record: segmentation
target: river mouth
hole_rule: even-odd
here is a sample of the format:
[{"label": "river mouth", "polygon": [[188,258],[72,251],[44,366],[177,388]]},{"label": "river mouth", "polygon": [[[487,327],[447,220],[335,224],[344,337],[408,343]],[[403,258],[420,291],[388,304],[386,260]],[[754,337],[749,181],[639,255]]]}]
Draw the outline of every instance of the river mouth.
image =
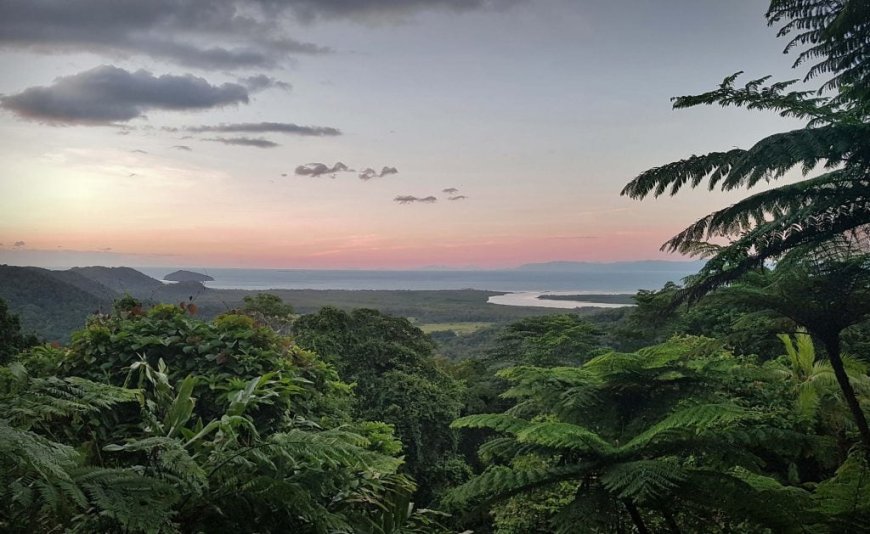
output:
[{"label": "river mouth", "polygon": [[585,308],[589,307],[604,308],[621,308],[635,306],[632,304],[624,304],[608,303],[580,300],[551,300],[538,298],[542,295],[575,295],[582,296],[582,291],[530,291],[526,292],[514,292],[488,297],[488,303],[500,305],[531,307],[566,309]]}]

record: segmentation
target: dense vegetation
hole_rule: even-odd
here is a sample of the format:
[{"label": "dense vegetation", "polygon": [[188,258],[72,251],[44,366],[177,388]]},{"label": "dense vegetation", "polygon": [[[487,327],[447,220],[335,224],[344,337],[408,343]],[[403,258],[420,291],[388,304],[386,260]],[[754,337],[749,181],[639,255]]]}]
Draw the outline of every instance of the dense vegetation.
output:
[{"label": "dense vegetation", "polygon": [[[91,316],[66,345],[42,345],[22,332],[21,320],[0,303],[0,526],[3,532],[392,532],[597,533],[701,532],[804,533],[870,532],[870,194],[870,62],[870,10],[864,0],[772,0],[767,18],[802,48],[799,61],[816,61],[807,78],[830,74],[821,92],[789,91],[791,84],[755,80],[740,88],[732,75],[711,93],[677,98],[676,108],[703,104],[738,105],[805,119],[807,127],[762,139],[753,147],[697,156],[641,173],[624,191],[634,197],[677,192],[685,186],[751,187],[800,167],[806,177],[819,165],[823,173],[760,193],[698,221],[664,246],[710,258],[697,277],[635,295],[636,307],[587,315],[544,312],[462,334],[443,331],[429,337],[406,318],[419,316],[407,302],[385,301],[399,317],[371,309],[306,308],[275,295],[242,295],[219,313],[198,299],[202,286],[158,287],[126,271],[95,270],[61,275],[34,269],[0,271],[19,282],[6,292],[51,319],[50,289],[63,282]],[[441,305],[462,306],[470,292],[447,292],[427,313],[439,314]],[[448,320],[497,322],[481,315],[484,305]],[[121,294],[125,286],[150,293],[149,303]],[[48,284],[27,295],[31,278]],[[437,292],[408,292],[415,299]]]}]

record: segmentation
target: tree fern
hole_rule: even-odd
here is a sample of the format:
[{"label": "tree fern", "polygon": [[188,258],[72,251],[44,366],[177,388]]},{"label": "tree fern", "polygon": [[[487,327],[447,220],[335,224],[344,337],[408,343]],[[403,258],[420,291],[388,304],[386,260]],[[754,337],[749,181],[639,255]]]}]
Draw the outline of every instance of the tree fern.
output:
[{"label": "tree fern", "polygon": [[629,499],[642,504],[669,494],[687,479],[686,471],[675,458],[662,458],[651,460],[639,460],[616,464],[607,469],[601,476],[600,481],[604,488],[619,499]]}]

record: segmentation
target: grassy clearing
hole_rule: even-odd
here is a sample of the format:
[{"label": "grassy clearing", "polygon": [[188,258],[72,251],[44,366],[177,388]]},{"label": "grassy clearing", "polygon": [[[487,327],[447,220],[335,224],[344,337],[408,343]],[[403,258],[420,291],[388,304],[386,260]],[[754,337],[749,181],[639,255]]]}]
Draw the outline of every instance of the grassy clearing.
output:
[{"label": "grassy clearing", "polygon": [[416,325],[427,334],[435,332],[444,332],[451,331],[458,335],[466,335],[471,334],[493,325],[491,322],[449,322],[445,323],[426,323]]}]

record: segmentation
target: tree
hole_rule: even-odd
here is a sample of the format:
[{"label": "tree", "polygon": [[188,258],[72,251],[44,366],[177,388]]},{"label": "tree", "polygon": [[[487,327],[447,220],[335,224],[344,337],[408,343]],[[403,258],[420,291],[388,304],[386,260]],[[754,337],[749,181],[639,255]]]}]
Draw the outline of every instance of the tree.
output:
[{"label": "tree", "polygon": [[[826,170],[822,174],[756,194],[699,220],[669,240],[662,249],[708,257],[707,263],[678,296],[679,300],[692,301],[765,265],[768,260],[787,260],[795,267],[783,270],[778,287],[798,292],[791,296],[779,290],[780,304],[790,298],[800,300],[805,290],[796,280],[815,281],[823,286],[836,278],[852,288],[866,280],[867,261],[836,258],[811,261],[821,269],[821,276],[806,276],[799,255],[823,251],[827,244],[858,246],[867,254],[867,235],[870,230],[870,94],[867,90],[868,54],[868,12],[866,0],[772,0],[768,16],[771,23],[788,21],[781,33],[800,32],[788,46],[810,44],[797,61],[819,57],[822,61],[810,70],[809,78],[826,71],[835,75],[826,88],[839,90],[833,97],[814,92],[789,90],[795,81],[768,83],[768,77],[750,81],[743,87],[734,86],[739,73],[726,78],[716,90],[699,95],[674,98],[674,108],[714,104],[777,111],[780,115],[805,120],[806,128],[770,135],[748,149],[734,149],[692,157],[643,172],[623,188],[623,194],[635,198],[679,192],[684,186],[697,187],[706,181],[709,188],[736,189],[782,178],[798,167],[805,177],[820,165]],[[817,302],[823,306],[783,313],[815,335],[823,343],[860,433],[867,454],[870,459],[870,429],[849,382],[841,358],[841,332],[870,311],[852,308],[846,315],[835,309],[835,302]],[[723,238],[731,241],[723,247],[710,242]],[[858,307],[870,305],[860,299],[850,301]]]},{"label": "tree", "polygon": [[18,316],[9,312],[8,308],[4,300],[0,298],[0,364],[8,363],[16,354],[28,347],[34,345],[38,342],[35,337],[31,335],[24,335],[21,330],[21,324]]},{"label": "tree", "polygon": [[577,365],[592,357],[600,347],[603,333],[593,325],[576,314],[555,314],[538,317],[531,317],[512,323],[504,328],[497,338],[486,359],[492,365],[503,366],[511,364],[523,364],[540,366]]},{"label": "tree", "polygon": [[[795,391],[797,413],[811,421],[821,421],[824,425],[832,427],[832,433],[836,435],[841,433],[846,423],[852,418],[848,410],[844,413],[840,406],[846,407],[833,367],[829,361],[817,358],[813,341],[810,335],[804,332],[799,332],[792,336],[781,333],[779,337],[785,348],[786,354],[777,360],[769,362],[768,366],[792,384]],[[861,361],[843,356],[844,365],[850,380],[860,397],[866,398],[870,392],[870,379],[867,375],[868,366]]]},{"label": "tree", "polygon": [[426,335],[404,318],[392,317],[371,309],[359,309],[349,313],[332,307],[325,307],[317,313],[300,317],[294,324],[294,337],[299,345],[316,352],[335,365],[342,379],[354,384],[355,399],[353,413],[357,418],[387,422],[393,426],[403,445],[407,472],[421,485],[416,499],[424,504],[430,502],[438,492],[468,475],[468,468],[457,454],[457,437],[449,425],[459,414],[462,406],[463,390],[462,385],[438,368],[433,357],[434,345]]},{"label": "tree", "polygon": [[847,328],[861,323],[870,317],[870,254],[865,251],[866,243],[854,236],[843,236],[817,246],[796,248],[784,256],[774,270],[752,273],[722,293],[729,298],[755,307],[771,309],[802,326],[822,344],[858,431],[868,459],[870,459],[870,428],[847,371],[842,352],[842,334]]},{"label": "tree", "polygon": [[284,335],[289,334],[294,316],[294,311],[293,306],[289,304],[285,304],[281,298],[275,295],[267,293],[257,293],[255,296],[248,295],[243,298],[244,304],[240,312],[253,318],[258,322],[264,324],[279,333]]},{"label": "tree", "polygon": [[741,532],[767,528],[785,533],[825,522],[814,509],[810,492],[781,486],[776,471],[759,472],[759,466],[786,465],[805,454],[815,441],[790,415],[790,398],[771,394],[779,380],[762,368],[733,357],[712,340],[700,338],[676,338],[666,343],[630,354],[610,353],[599,356],[578,367],[545,368],[517,367],[500,372],[512,385],[506,395],[519,401],[516,407],[501,414],[472,415],[455,421],[457,428],[488,428],[502,435],[482,445],[480,455],[494,465],[450,494],[455,505],[485,504],[548,489],[561,492],[548,522],[551,531],[627,532],[626,524],[633,525],[636,532],[727,531],[729,523]]},{"label": "tree", "polygon": [[[353,420],[342,410],[349,388],[338,381],[332,367],[268,329],[256,327],[248,316],[228,315],[210,323],[194,319],[181,307],[160,305],[148,311],[129,298],[110,316],[93,318],[69,351],[23,355],[0,373],[0,529],[13,532],[69,530],[75,532],[208,532],[224,529],[240,532],[357,532],[438,531],[438,514],[409,506],[415,484],[400,472],[399,444],[388,425]],[[53,357],[66,362],[61,368],[41,363]],[[49,371],[48,376],[32,375],[26,365]]]},{"label": "tree", "polygon": [[[826,72],[834,76],[822,89],[837,90],[833,97],[809,91],[789,91],[795,81],[768,83],[768,78],[754,79],[741,88],[734,85],[739,73],[726,78],[717,90],[699,95],[674,98],[675,109],[714,104],[769,111],[807,121],[805,128],[767,136],[748,149],[734,149],[692,157],[643,172],[623,189],[623,194],[635,198],[677,192],[685,186],[695,188],[706,180],[710,189],[752,188],[760,183],[783,178],[791,169],[800,169],[805,176],[821,165],[827,171],[817,176],[757,194],[697,221],[667,242],[662,249],[711,257],[686,294],[691,300],[796,247],[820,243],[848,231],[870,224],[870,90],[870,50],[867,39],[870,18],[867,0],[772,0],[767,15],[770,24],[785,23],[779,35],[794,35],[786,50],[806,45],[795,63],[819,59],[806,76],[808,80]],[[711,247],[705,242],[719,238],[733,239],[726,247]]]},{"label": "tree", "polygon": [[779,36],[791,36],[787,51],[795,47],[807,46],[799,55],[794,66],[799,66],[806,62],[819,60],[809,70],[806,80],[828,74],[835,75],[824,85],[828,89],[847,87],[866,96],[870,85],[870,64],[867,60],[869,55],[867,31],[870,26],[870,4],[865,0],[772,0],[766,17],[772,26],[788,20],[779,32]]}]

